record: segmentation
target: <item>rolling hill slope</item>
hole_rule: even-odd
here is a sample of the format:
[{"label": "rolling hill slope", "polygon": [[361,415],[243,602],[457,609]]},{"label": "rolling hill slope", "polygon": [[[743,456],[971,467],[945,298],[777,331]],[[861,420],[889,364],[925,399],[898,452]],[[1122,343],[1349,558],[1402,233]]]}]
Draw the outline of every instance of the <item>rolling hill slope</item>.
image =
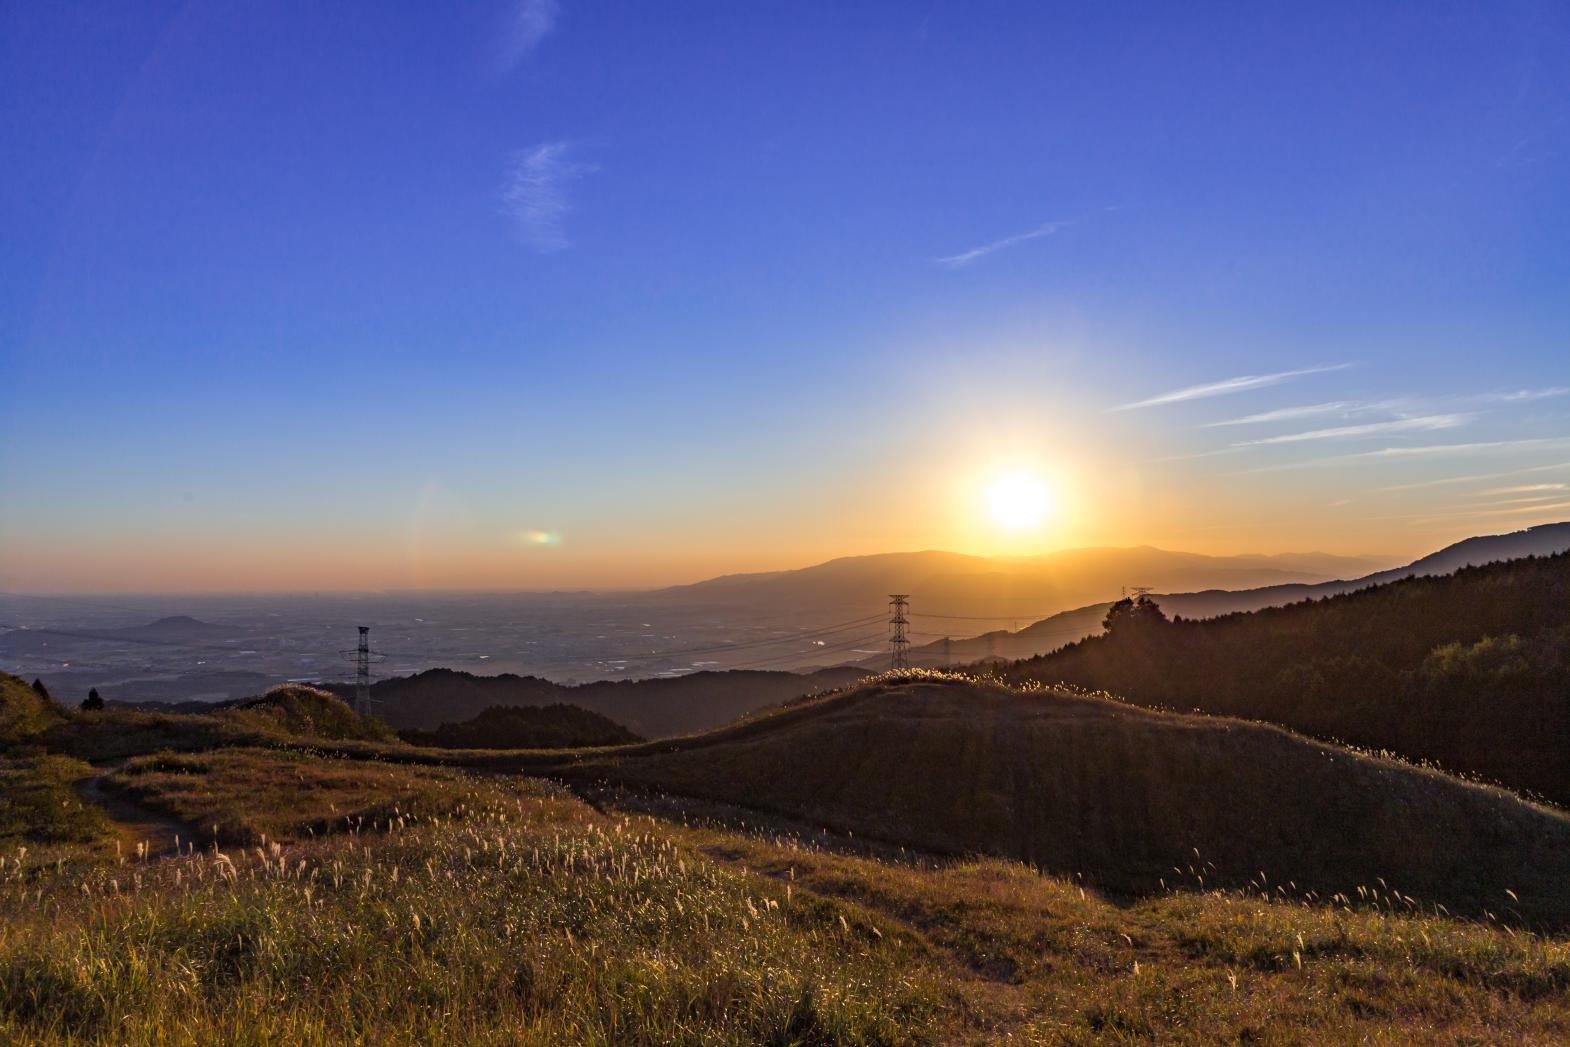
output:
[{"label": "rolling hill slope", "polygon": [[1353,893],[1386,884],[1406,895],[1473,912],[1517,906],[1529,917],[1562,921],[1570,917],[1570,819],[1499,790],[1465,783],[1434,772],[1303,739],[1279,728],[1223,719],[1157,713],[1099,699],[1046,691],[1027,692],[951,678],[877,681],[696,737],[584,754],[556,771],[773,811],[845,831],[930,850],[1017,858],[1118,891],[1145,892],[1200,875],[1207,885],[1284,884]]}]

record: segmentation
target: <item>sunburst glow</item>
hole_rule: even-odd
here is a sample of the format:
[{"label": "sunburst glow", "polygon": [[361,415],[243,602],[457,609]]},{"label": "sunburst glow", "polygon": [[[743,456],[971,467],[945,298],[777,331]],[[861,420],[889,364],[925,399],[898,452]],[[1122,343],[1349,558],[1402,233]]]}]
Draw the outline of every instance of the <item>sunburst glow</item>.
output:
[{"label": "sunburst glow", "polygon": [[989,512],[994,522],[1006,530],[1021,531],[1036,529],[1054,508],[1054,500],[1048,486],[1038,475],[1025,471],[1015,471],[999,474],[986,488],[986,499]]}]

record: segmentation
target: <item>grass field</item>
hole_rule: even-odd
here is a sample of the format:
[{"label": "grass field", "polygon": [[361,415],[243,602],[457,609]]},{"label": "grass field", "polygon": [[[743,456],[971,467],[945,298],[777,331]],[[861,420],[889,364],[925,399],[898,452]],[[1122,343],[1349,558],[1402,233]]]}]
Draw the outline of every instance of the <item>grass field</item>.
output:
[{"label": "grass field", "polygon": [[[1558,1043],[1570,1041],[1570,940],[1503,919],[1458,919],[1377,884],[1349,898],[1311,899],[1293,883],[1215,890],[1202,862],[1175,871],[1167,889],[1138,896],[1111,895],[1013,860],[938,856],[715,802],[491,773],[311,752],[288,734],[271,736],[279,748],[234,743],[199,752],[152,752],[98,766],[14,747],[0,771],[0,1042],[52,1044],[476,1044],[725,1045]],[[159,858],[125,839],[140,828],[163,832],[171,822],[187,827],[180,852]],[[766,718],[726,736],[758,739],[773,731]],[[96,807],[85,782],[98,782],[115,803]]]}]

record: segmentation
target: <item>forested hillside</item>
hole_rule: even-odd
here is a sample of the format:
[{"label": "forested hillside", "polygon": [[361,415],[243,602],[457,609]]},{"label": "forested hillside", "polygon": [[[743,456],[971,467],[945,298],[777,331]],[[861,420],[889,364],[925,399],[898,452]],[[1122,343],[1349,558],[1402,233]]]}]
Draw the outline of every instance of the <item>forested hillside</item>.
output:
[{"label": "forested hillside", "polygon": [[1467,568],[1447,576],[1411,578],[1336,597],[1201,621],[1169,619],[1153,604],[1116,604],[1104,635],[1083,640],[1054,654],[1018,662],[1004,674],[1013,681],[1061,682],[1114,693],[1138,704],[1217,713],[1275,722],[1307,733],[1428,760],[1570,804],[1570,603],[1570,553]]}]

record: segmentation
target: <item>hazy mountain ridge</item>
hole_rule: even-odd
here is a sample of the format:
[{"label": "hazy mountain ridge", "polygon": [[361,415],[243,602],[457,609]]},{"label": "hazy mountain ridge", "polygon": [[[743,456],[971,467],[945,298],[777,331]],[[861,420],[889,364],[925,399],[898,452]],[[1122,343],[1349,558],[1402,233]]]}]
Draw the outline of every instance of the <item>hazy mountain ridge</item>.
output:
[{"label": "hazy mountain ridge", "polygon": [[923,607],[937,613],[977,612],[1026,615],[1063,609],[1133,584],[1173,587],[1249,587],[1296,582],[1313,583],[1336,577],[1352,568],[1364,573],[1378,563],[1364,558],[1306,554],[1212,556],[1145,547],[1125,548],[1084,548],[1026,557],[984,557],[940,551],[880,554],[840,558],[797,570],[726,576],[649,593],[649,599],[715,603],[744,608],[776,607],[791,610],[830,608],[877,608],[889,591],[919,592]]},{"label": "hazy mountain ridge", "polygon": [[[1451,545],[1403,566],[1350,579],[1340,579],[1312,584],[1297,583],[1238,590],[1211,588],[1189,592],[1157,592],[1152,595],[1168,614],[1192,618],[1206,618],[1285,605],[1303,600],[1320,599],[1411,577],[1450,573],[1460,568],[1532,556],[1553,555],[1570,549],[1570,522],[1543,525],[1502,535],[1476,536]],[[1111,600],[1057,613],[1018,630],[998,630],[970,637],[913,646],[910,653],[912,664],[931,666],[962,663],[990,657],[1013,659],[1045,654],[1083,638],[1098,634]]]}]

